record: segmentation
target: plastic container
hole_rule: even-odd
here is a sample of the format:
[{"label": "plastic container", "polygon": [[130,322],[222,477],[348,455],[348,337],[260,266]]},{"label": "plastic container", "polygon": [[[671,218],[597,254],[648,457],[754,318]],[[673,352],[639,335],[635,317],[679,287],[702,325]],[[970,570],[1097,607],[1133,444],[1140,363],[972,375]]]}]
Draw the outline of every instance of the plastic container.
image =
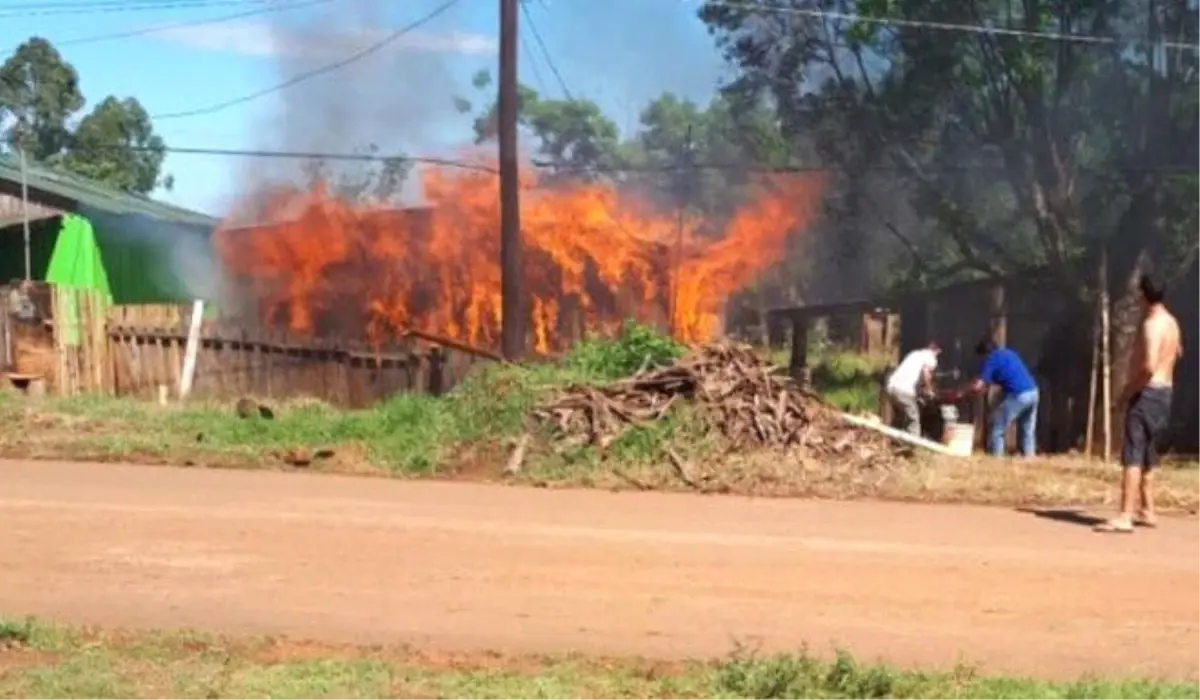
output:
[{"label": "plastic container", "polygon": [[954,455],[965,456],[971,455],[974,446],[975,425],[969,424],[955,424],[949,427],[950,438],[947,446]]}]

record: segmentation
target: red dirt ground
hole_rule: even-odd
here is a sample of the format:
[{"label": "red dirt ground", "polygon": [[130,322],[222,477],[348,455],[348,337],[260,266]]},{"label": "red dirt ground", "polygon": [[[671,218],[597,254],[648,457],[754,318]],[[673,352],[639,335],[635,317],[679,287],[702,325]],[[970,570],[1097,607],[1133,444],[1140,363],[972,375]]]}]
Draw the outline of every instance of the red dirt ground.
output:
[{"label": "red dirt ground", "polygon": [[207,629],[231,633],[281,633],[329,641],[411,643],[428,649],[632,654],[663,658],[725,655],[737,641],[770,650],[851,648],[861,659],[948,666],[964,658],[987,670],[1059,677],[1088,673],[1196,678],[1200,644],[1200,531],[1195,520],[1167,520],[1157,531],[1101,536],[1078,524],[999,509],[859,502],[847,503],[589,491],[552,491],[455,483],[403,482],[332,476],[35,462],[0,462],[2,613],[109,626]]}]

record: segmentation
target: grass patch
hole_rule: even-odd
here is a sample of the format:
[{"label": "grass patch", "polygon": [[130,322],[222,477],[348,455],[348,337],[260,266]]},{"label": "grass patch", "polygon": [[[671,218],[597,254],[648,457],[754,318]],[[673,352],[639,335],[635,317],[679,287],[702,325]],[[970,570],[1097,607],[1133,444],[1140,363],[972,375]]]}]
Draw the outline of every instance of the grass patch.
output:
[{"label": "grass patch", "polygon": [[22,646],[28,644],[33,637],[34,631],[32,619],[19,621],[0,617],[0,647]]},{"label": "grass patch", "polygon": [[667,662],[633,658],[591,658],[579,656],[511,656],[493,653],[431,653],[404,647],[360,646],[296,641],[279,638],[231,638],[187,632],[107,632],[20,621],[30,631],[27,645],[0,658],[0,695],[7,697],[171,697],[194,698],[253,697],[351,698],[384,697],[458,697],[481,698],[538,697],[920,698],[1200,698],[1200,685],[1194,682],[1086,678],[1067,682],[982,675],[964,664],[948,671],[914,671],[877,664],[861,664],[845,651],[828,661],[803,653],[764,657],[739,651],[724,660]]},{"label": "grass patch", "polygon": [[826,348],[814,354],[812,361],[812,386],[829,403],[845,412],[856,413],[876,412],[878,407],[880,377],[892,363],[888,355],[865,355],[861,353],[835,348]]},{"label": "grass patch", "polygon": [[[853,413],[876,412],[878,407],[879,386],[881,375],[895,363],[890,354],[869,355],[853,350],[814,341],[809,346],[807,358],[810,367],[812,386],[827,402],[843,411]],[[788,367],[790,362],[790,350],[778,349],[769,352],[770,360],[777,366]]]},{"label": "grass patch", "polygon": [[589,378],[573,368],[548,365],[521,367],[494,365],[474,373],[445,398],[408,394],[397,395],[369,410],[343,411],[315,401],[295,401],[273,406],[275,419],[238,418],[231,403],[200,403],[163,407],[147,402],[99,397],[23,400],[0,394],[0,420],[22,428],[0,434],[0,454],[11,457],[58,458],[231,466],[260,466],[279,462],[278,454],[288,450],[330,448],[342,454],[343,469],[356,465],[396,474],[428,475],[438,471],[448,452],[464,445],[501,440],[520,431],[525,414],[544,388]]},{"label": "grass patch", "polygon": [[[1115,503],[1118,470],[1091,462],[1062,458],[1015,461],[919,457],[906,462],[858,470],[822,464],[799,452],[728,453],[690,407],[681,403],[662,420],[626,431],[603,454],[595,449],[535,439],[528,448],[521,473],[513,478],[501,474],[514,438],[527,429],[526,415],[543,394],[567,383],[601,381],[671,360],[681,347],[643,327],[629,323],[616,341],[588,340],[559,364],[522,367],[495,365],[481,367],[447,396],[398,395],[368,410],[342,411],[312,400],[273,405],[276,419],[238,418],[231,403],[160,406],[152,403],[92,397],[24,399],[0,392],[0,419],[9,429],[0,432],[0,456],[228,467],[280,468],[295,462],[289,455],[331,450],[332,457],[312,462],[310,469],[343,473],[505,479],[537,485],[715,491],[759,496],[887,499],[1017,506],[1109,507]],[[877,375],[887,360],[822,347],[815,351],[814,383],[843,411],[869,410],[875,406]],[[1159,504],[1165,511],[1196,512],[1200,504],[1200,471],[1188,466],[1163,466],[1157,486]],[[686,479],[674,458],[690,463]]]},{"label": "grass patch", "polygon": [[597,337],[589,337],[574,347],[565,359],[566,366],[582,375],[602,379],[617,379],[632,375],[640,370],[663,366],[684,354],[686,346],[659,332],[652,327],[626,321],[617,339],[613,340]]},{"label": "grass patch", "polygon": [[[668,362],[682,353],[685,347],[645,326],[627,322],[616,340],[592,338],[578,345],[560,364],[524,366],[489,365],[478,368],[446,397],[405,394],[393,397],[368,410],[342,411],[316,401],[294,401],[272,406],[275,419],[238,418],[231,402],[162,407],[152,403],[90,396],[68,399],[19,400],[12,394],[0,394],[0,420],[21,428],[0,434],[0,456],[141,462],[213,466],[270,466],[285,463],[287,454],[331,449],[334,461],[317,465],[330,471],[371,472],[417,476],[451,472],[475,459],[491,462],[524,427],[524,418],[543,391],[572,382],[604,381]],[[638,436],[629,436],[618,449],[637,452]],[[647,445],[653,435],[640,436]]]}]

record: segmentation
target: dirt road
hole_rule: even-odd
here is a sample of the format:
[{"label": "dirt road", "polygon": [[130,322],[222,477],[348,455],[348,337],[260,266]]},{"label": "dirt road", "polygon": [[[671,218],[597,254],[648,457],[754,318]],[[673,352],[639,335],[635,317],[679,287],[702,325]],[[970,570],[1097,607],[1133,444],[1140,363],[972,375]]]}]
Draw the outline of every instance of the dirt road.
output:
[{"label": "dirt road", "polygon": [[5,527],[0,543],[0,612],[106,625],[206,628],[232,632],[269,632],[348,641],[402,641],[439,648],[593,652],[661,656],[726,654],[736,641],[772,649],[849,647],[861,657],[947,666],[964,656],[991,670],[1063,677],[1086,672],[1197,677],[1200,570],[1200,537],[1195,520],[1171,520],[1154,532],[1104,537],[1074,524],[998,509],[871,503],[839,503],[512,488],[310,475],[52,463],[0,462],[0,509]]}]

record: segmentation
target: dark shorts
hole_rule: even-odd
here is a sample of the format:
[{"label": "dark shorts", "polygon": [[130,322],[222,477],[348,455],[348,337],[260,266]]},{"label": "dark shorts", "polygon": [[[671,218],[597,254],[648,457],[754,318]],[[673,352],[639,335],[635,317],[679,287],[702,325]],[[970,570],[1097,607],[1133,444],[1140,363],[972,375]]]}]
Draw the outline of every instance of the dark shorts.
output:
[{"label": "dark shorts", "polygon": [[1158,462],[1157,445],[1168,425],[1172,400],[1172,391],[1170,387],[1159,387],[1147,386],[1132,398],[1126,412],[1121,457],[1124,467],[1139,467],[1147,469],[1154,467]]}]

